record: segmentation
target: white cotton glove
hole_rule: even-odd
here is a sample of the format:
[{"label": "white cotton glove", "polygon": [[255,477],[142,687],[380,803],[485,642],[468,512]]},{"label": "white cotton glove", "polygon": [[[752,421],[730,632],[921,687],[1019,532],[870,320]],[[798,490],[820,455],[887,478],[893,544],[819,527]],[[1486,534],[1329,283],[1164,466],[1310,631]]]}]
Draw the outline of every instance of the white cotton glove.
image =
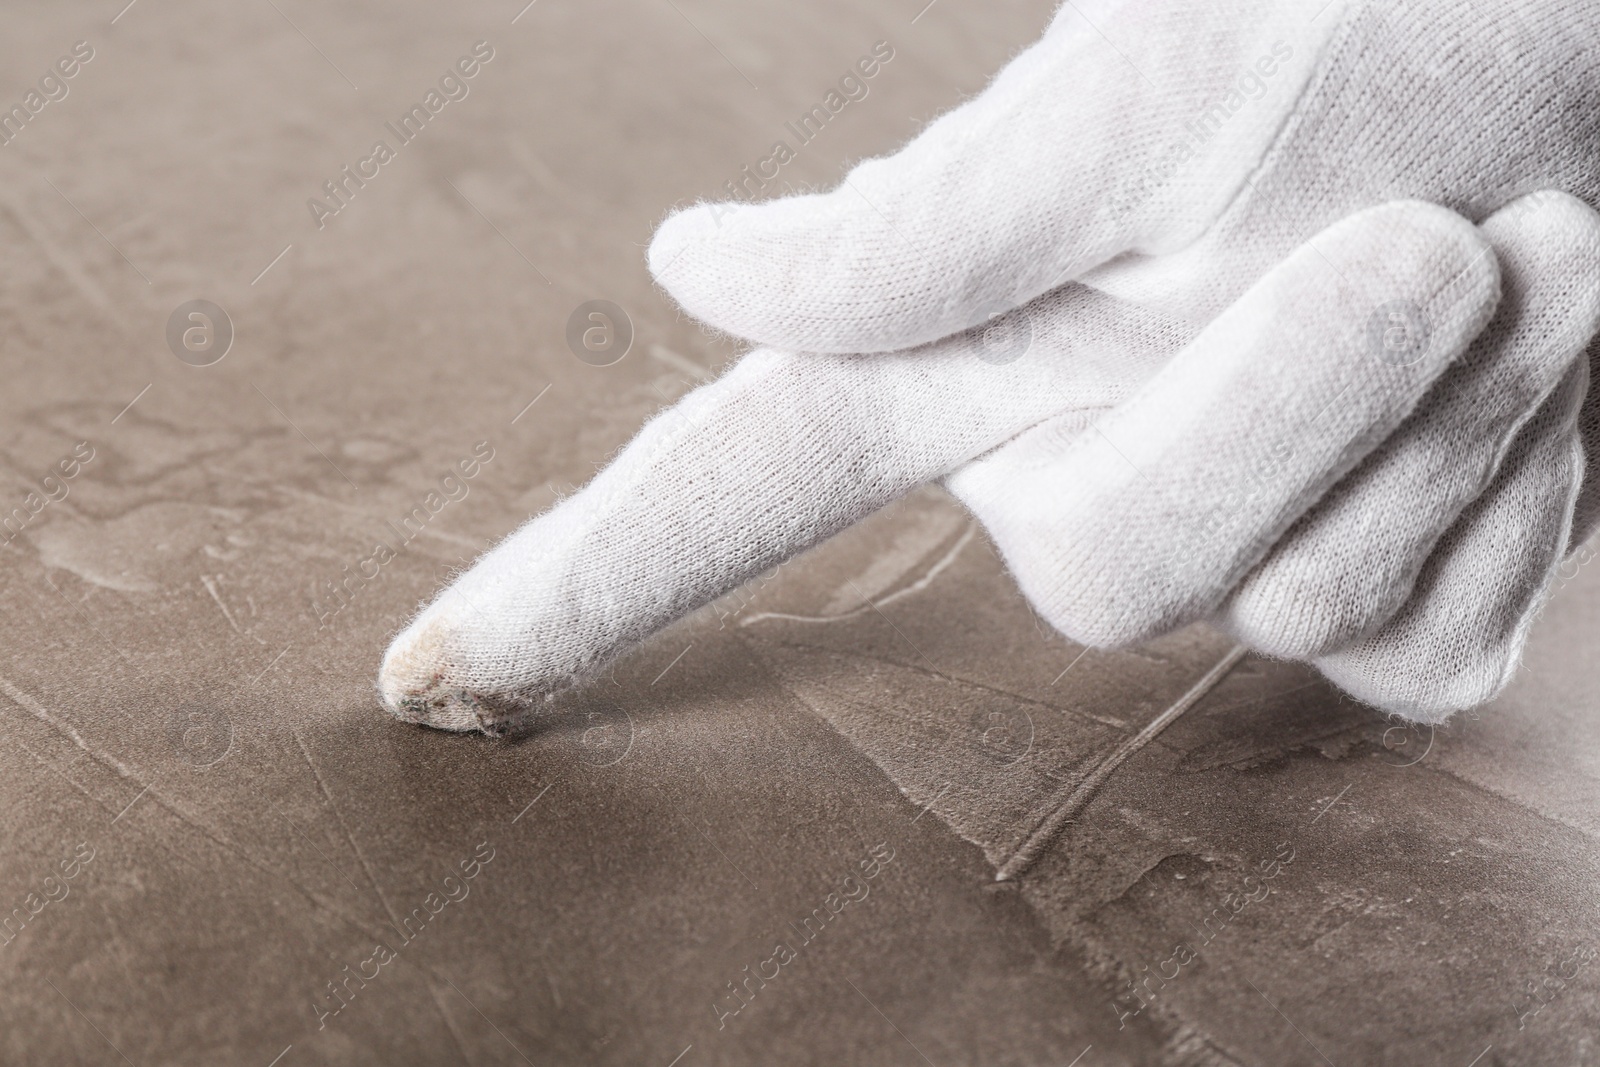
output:
[{"label": "white cotton glove", "polygon": [[[1126,586],[1090,577],[1105,594],[1091,640],[1130,641],[1205,614],[1326,489],[1395,432],[1490,320],[1500,299],[1500,256],[1470,223],[1443,209],[1413,202],[1373,208],[1333,227],[1277,268],[1199,335],[1156,323],[1083,286],[1067,286],[1026,309],[1033,342],[1016,358],[997,363],[982,330],[909,352],[871,356],[792,355],[762,349],[655,419],[589,487],[518,531],[461,576],[393,642],[379,676],[385,704],[401,718],[449,728],[503,732],[536,711],[543,697],[593,676],[618,653],[684,614],[930,479],[956,470],[1032,427],[1086,426],[1109,409],[1132,430],[1114,464],[1079,464],[1083,484],[1030,492],[1082,502],[1075,515],[1049,517],[1079,531],[1107,574],[1159,589],[1130,612]],[[1419,309],[1431,326],[1431,342],[1420,358],[1401,364],[1376,357],[1367,332],[1372,309],[1397,299]],[[1217,515],[1193,507],[1188,478],[1260,479],[1262,455],[1276,457],[1265,490],[1197,541],[1191,532]],[[1520,251],[1577,220],[1591,247],[1600,243],[1600,224],[1577,202],[1560,198],[1522,215],[1533,233],[1506,239]],[[1577,349],[1543,345],[1511,380],[1534,405],[1572,363]],[[1574,241],[1561,236],[1533,266],[1560,270],[1572,265]],[[959,476],[953,481],[997,531],[996,515]],[[1013,558],[1029,595],[1049,604]],[[1077,332],[1086,316],[1102,327],[1089,339]],[[1262,432],[1272,448],[1259,453],[1251,431]],[[1090,432],[1117,440],[1119,425]],[[1140,427],[1159,428],[1160,447]]]},{"label": "white cotton glove", "polygon": [[[384,659],[379,689],[396,715],[449,728],[501,731],[657,628],[926,480],[948,473],[1039,424],[1088,426],[1193,340],[1243,385],[1269,334],[1322,353],[1307,384],[1323,389],[1374,316],[1428,307],[1432,342],[1415,366],[1351,369],[1350,395],[1337,395],[1335,439],[1304,450],[1260,511],[1228,528],[1241,539],[1217,556],[1225,573],[1248,571],[1279,533],[1406,418],[1441,369],[1461,353],[1496,307],[1495,256],[1462,220],[1417,203],[1379,208],[1300,246],[1362,206],[1416,196],[1480,217],[1532,188],[1566,189],[1594,203],[1596,95],[1584,58],[1596,45],[1596,2],[1474,6],[1461,1],[1076,4],[982,96],[940,120],[895,158],[862,164],[835,193],[752,206],[691,208],[665,223],[649,255],[658,279],[691,311],[719,329],[775,345],[841,353],[937,344],[888,356],[800,356],[761,350],[657,420],[592,485],[491,551],[397,638]],[[1031,301],[1003,322],[1032,330],[1025,357],[956,332]],[[1170,622],[1210,602],[1193,588],[1170,604],[1151,596]],[[1306,277],[1308,256],[1346,265],[1337,282]],[[1549,470],[1519,439],[1512,458]],[[1183,365],[1216,411],[1194,357]],[[1302,398],[1285,396],[1290,414],[1304,417]],[[1350,663],[1345,678],[1370,669],[1371,658]],[[1243,296],[1254,310],[1223,316]],[[1431,556],[1417,587],[1436,578]],[[1250,410],[1272,412],[1265,392]]]},{"label": "white cotton glove", "polygon": [[[1568,0],[1074,0],[1064,5],[1041,41],[1011,63],[982,95],[941,118],[894,157],[863,162],[832,192],[753,205],[698,205],[667,219],[650,250],[650,266],[684,307],[714,327],[762,343],[829,352],[898,349],[970,328],[1071,278],[1162,320],[1201,328],[1316,231],[1362,207],[1394,198],[1427,199],[1479,220],[1534,189],[1554,189],[1600,204],[1600,88],[1591,58],[1600,44],[1600,1]],[[1344,646],[1405,599],[1437,525],[1484,470],[1482,449],[1449,473],[1452,457],[1399,446],[1387,453],[1385,483],[1443,477],[1454,488],[1391,544],[1364,502],[1302,531],[1223,608],[1222,621],[1248,643],[1271,654],[1312,659]],[[1341,683],[1383,707],[1432,717],[1496,690],[1521,641],[1509,633],[1447,645],[1471,626],[1436,631],[1421,656],[1452,671],[1381,670],[1384,657],[1369,651],[1359,678],[1345,656],[1321,664]],[[1573,545],[1600,524],[1600,478],[1589,477],[1577,502]],[[1600,463],[1600,404],[1590,403],[1581,420],[1591,465]],[[1499,624],[1527,618],[1500,589]],[[1420,441],[1441,441],[1441,428],[1418,427]],[[1100,329],[1086,313],[1082,333]]]},{"label": "white cotton glove", "polygon": [[[1589,380],[1584,351],[1600,326],[1600,216],[1573,198],[1551,193],[1514,204],[1481,227],[1502,263],[1505,291],[1494,319],[1395,432],[1301,515],[1300,477],[1335,470],[1323,457],[1336,453],[1365,384],[1348,365],[1318,368],[1314,337],[1283,344],[1277,334],[1264,336],[1254,357],[1237,347],[1231,360],[1204,343],[1236,323],[1246,331],[1285,317],[1259,304],[1275,291],[1298,303],[1292,271],[1333,235],[1321,236],[1258,285],[1130,399],[1086,430],[1080,412],[1050,420],[951,476],[946,483],[985,523],[1033,604],[1059,629],[1086,645],[1113,646],[1143,640],[1210,613],[1243,643],[1269,655],[1311,661],[1352,695],[1413,720],[1436,721],[1494,697],[1510,678],[1535,615],[1568,548],[1584,457],[1576,422]],[[1339,316],[1321,326],[1324,339],[1352,330],[1343,353],[1381,364],[1386,353]]]}]

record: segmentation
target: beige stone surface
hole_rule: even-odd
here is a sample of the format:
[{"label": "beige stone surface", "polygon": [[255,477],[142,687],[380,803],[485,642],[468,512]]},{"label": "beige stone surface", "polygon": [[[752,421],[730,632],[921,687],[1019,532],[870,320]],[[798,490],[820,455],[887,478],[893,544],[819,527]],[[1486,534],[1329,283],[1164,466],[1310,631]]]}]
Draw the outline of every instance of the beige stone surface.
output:
[{"label": "beige stone surface", "polygon": [[[888,150],[983,82],[1047,22],[1048,3],[641,0],[354,4],[139,0],[130,6],[32,1],[8,4],[0,49],[0,103],[16,101],[79,40],[95,55],[0,154],[0,514],[54,494],[0,551],[0,916],[0,1062],[176,1064],[1019,1064],[1532,1064],[1589,1062],[1596,1056],[1600,849],[1600,576],[1577,570],[1541,623],[1524,676],[1498,705],[1431,735],[1394,729],[1298,669],[1247,659],[1089,791],[1082,784],[1229,652],[1226,641],[1196,629],[1132,652],[1082,654],[1034,618],[962,511],[928,489],[659,636],[528,737],[507,743],[405,727],[380,712],[371,683],[385,641],[455,566],[588,478],[643,420],[738,352],[680,317],[643,270],[642,246],[672,204],[715,194],[879,39],[897,56],[784,175],[825,184],[851,159]],[[494,53],[453,101],[319,229],[306,205],[481,40]],[[578,361],[563,341],[569,314],[591,298],[625,307],[636,334],[627,358],[603,369]],[[190,367],[168,350],[168,316],[194,298],[225,308],[235,339],[220,363]],[[396,558],[376,567],[372,550],[476,446],[493,454]],[[1077,813],[1018,881],[993,876],[1065,804]],[[73,479],[42,484],[84,442]],[[344,606],[327,590],[354,573]]]}]

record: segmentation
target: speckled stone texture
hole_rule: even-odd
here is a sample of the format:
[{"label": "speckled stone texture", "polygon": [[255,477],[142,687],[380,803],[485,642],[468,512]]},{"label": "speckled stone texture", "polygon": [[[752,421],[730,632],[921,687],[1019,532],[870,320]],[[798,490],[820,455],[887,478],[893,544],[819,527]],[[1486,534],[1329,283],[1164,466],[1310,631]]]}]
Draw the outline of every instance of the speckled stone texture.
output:
[{"label": "speckled stone texture", "polygon": [[[24,508],[0,562],[0,1063],[176,1065],[731,1065],[1536,1064],[1588,1062],[1600,1033],[1600,715],[1600,572],[1578,556],[1535,635],[1525,673],[1496,705],[1434,732],[1393,728],[1298,669],[1247,658],[1088,791],[1082,784],[1230,653],[1227,640],[1193,629],[1129,653],[1083,653],[1033,618],[984,539],[948,497],[927,489],[660,635],[521,739],[461,738],[395,722],[378,707],[372,681],[385,642],[452,569],[590,476],[646,417],[738,352],[683,320],[648,281],[642,249],[669,206],[722,190],[881,39],[897,57],[783,172],[783,181],[824,183],[970,93],[1046,24],[1049,4],[772,2],[354,4],[48,3],[11,3],[0,40],[0,103],[17,102],[80,39],[95,55],[0,153],[0,516]],[[494,56],[319,229],[306,202],[352,166],[480,40]],[[220,363],[191,367],[168,350],[168,316],[193,298],[223,306],[236,336]],[[567,349],[568,316],[594,298],[625,308],[635,337],[621,362],[595,367]],[[1065,803],[1075,813],[1014,880],[994,877]]]}]

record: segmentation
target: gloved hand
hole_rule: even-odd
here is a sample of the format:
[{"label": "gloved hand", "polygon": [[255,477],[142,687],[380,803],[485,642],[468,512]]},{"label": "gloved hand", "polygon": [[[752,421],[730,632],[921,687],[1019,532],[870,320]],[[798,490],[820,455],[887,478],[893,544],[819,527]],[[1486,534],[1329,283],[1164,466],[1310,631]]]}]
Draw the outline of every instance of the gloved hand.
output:
[{"label": "gloved hand", "polygon": [[[751,205],[700,205],[671,217],[649,252],[658,279],[692,314],[725,332],[777,347],[832,352],[896,349],[943,337],[1023,305],[1070,278],[1143,309],[1155,322],[1176,320],[1198,330],[1314,232],[1363,207],[1395,198],[1426,199],[1478,220],[1533,190],[1554,189],[1600,205],[1600,89],[1590,57],[1600,43],[1600,4],[1593,0],[1069,0],[1039,43],[1017,58],[982,95],[940,119],[896,156],[861,163],[834,192]],[[1342,646],[1409,594],[1429,519],[1389,552],[1372,552],[1373,538],[1389,545],[1373,510],[1365,527],[1355,518],[1295,532],[1296,547],[1255,576],[1226,606],[1224,620],[1246,643],[1275,655],[1314,659]],[[1504,580],[1521,590],[1533,579],[1512,578],[1507,547],[1473,583],[1445,583],[1499,602],[1494,619],[1445,610],[1452,626],[1416,621],[1402,669],[1397,639],[1321,662],[1325,671],[1365,699],[1421,716],[1471,704],[1497,689],[1489,663],[1514,662],[1520,638],[1490,632],[1528,614],[1510,610]],[[1008,491],[1037,504],[1050,479],[1025,487],[995,473],[954,482],[1005,544],[1016,519],[997,501]],[[1574,545],[1587,538],[1600,518],[1600,478],[1589,477],[1578,502]],[[1036,436],[985,466],[994,473],[1012,463],[1044,469],[1044,437]],[[1441,458],[1404,460],[1389,459],[1392,483],[1405,462],[1423,479],[1441,475]],[[1591,463],[1600,463],[1599,402],[1583,418]],[[1304,629],[1289,634],[1266,630],[1263,615]],[[1021,543],[1007,556],[1025,572]],[[1086,313],[1080,332],[1102,328]]]},{"label": "gloved hand", "polygon": [[[1281,516],[1300,507],[1298,477],[1331,470],[1345,436],[1336,428],[1365,384],[1337,367],[1338,398],[1303,381],[1315,345],[1308,337],[1234,373],[1222,352],[1194,343],[1129,400],[1085,429],[1084,412],[1071,412],[1039,426],[947,478],[946,485],[982,519],[1040,615],[1081,643],[1105,647],[1145,640],[1216,610],[1216,622],[1257,652],[1309,662],[1357,698],[1410,719],[1433,722],[1491,699],[1511,678],[1532,622],[1570,545],[1585,456],[1577,422],[1588,384],[1587,346],[1600,326],[1600,215],[1564,194],[1544,194],[1514,204],[1482,225],[1502,262],[1505,292],[1493,322],[1435,384],[1401,427],[1286,529]],[[1269,290],[1264,282],[1209,327],[1204,336],[1283,317],[1257,301]],[[1364,354],[1375,360],[1429,358],[1419,347],[1385,348],[1380,332]],[[1428,311],[1400,328],[1427,331]],[[1283,279],[1286,300],[1305,300]]]},{"label": "gloved hand", "polygon": [[[1067,286],[1026,309],[1033,340],[1025,352],[993,352],[979,330],[908,352],[869,356],[797,355],[762,349],[656,418],[590,486],[518,531],[455,581],[390,647],[379,678],[386,705],[400,717],[447,728],[502,732],[537,709],[540,699],[593,675],[632,643],[910,490],[1016,438],[1016,442],[951,480],[989,523],[1029,592],[1061,627],[1095,641],[1138,640],[1207,613],[1308,508],[1351,471],[1375,485],[1352,495],[1386,502],[1394,475],[1365,475],[1369,452],[1380,470],[1391,434],[1407,454],[1435,449],[1440,435],[1465,441],[1441,466],[1453,477],[1420,508],[1440,531],[1481,490],[1512,437],[1565,377],[1568,391],[1557,394],[1554,456],[1536,464],[1539,501],[1564,536],[1576,481],[1571,418],[1586,381],[1579,355],[1600,320],[1600,220],[1580,202],[1553,195],[1477,230],[1450,211],[1413,201],[1374,208],[1334,226],[1278,266],[1203,332],[1153,323],[1150,316],[1084,286]],[[1396,360],[1370,335],[1373,310],[1398,301],[1429,325],[1429,344]],[[1085,437],[1106,440],[1115,459],[1037,444],[1062,440],[1114,407]],[[1055,505],[1040,526],[1009,497],[1011,485],[1028,482],[1026,491]],[[1091,582],[1084,597],[1051,600],[1050,575]],[[1062,555],[1056,526],[1083,550]],[[1515,270],[1503,302],[1500,262]],[[1103,326],[1092,337],[1079,333],[1086,317]]]},{"label": "gloved hand", "polygon": [[[1079,1],[980,98],[940,120],[894,159],[862,164],[835,193],[750,207],[692,209],[667,222],[650,253],[658,277],[688,308],[717,327],[755,339],[832,352],[894,348],[940,338],[1031,299],[1037,357],[995,369],[972,358],[972,336],[893,356],[831,359],[760,352],[656,422],[588,489],[498,547],[410,626],[386,655],[381,681],[386,704],[403,716],[455,728],[500,728],[636,639],[906,490],[1062,412],[1114,405],[1314,231],[1363,205],[1415,194],[1479,215],[1530,188],[1566,188],[1593,202],[1594,90],[1581,59],[1594,44],[1593,2],[1483,10],[1460,2],[1088,5]],[[1406,414],[1426,382],[1368,379],[1363,386],[1399,396],[1363,402],[1336,457],[1321,451],[1296,466],[1297,483],[1271,501],[1283,515],[1307,504]],[[1439,280],[1419,263],[1370,265],[1371,247],[1353,257],[1363,275],[1338,295],[1345,333],[1315,343],[1348,352],[1352,316],[1395,313],[1414,330],[1420,293]],[[1431,358],[1449,361],[1472,336],[1443,318],[1432,323]],[[1294,320],[1255,325],[1299,340],[1332,320]],[[1495,302],[1481,294],[1449,309],[1463,323]],[[1265,547],[1244,541],[1233,567]],[[1459,284],[1480,281],[1481,254]],[[1257,516],[1251,537],[1274,527]],[[930,411],[955,421],[929,427]],[[1315,476],[1316,459],[1339,461]]]}]

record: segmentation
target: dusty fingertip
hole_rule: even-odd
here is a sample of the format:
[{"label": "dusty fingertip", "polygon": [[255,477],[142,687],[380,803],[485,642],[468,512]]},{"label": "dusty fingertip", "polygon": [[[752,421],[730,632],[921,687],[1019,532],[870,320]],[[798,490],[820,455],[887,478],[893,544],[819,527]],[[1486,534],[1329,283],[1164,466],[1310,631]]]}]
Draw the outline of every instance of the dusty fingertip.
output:
[{"label": "dusty fingertip", "polygon": [[402,721],[458,732],[480,729],[471,694],[447,684],[445,670],[448,661],[446,637],[435,622],[421,625],[415,623],[397,636],[385,652],[377,680],[380,702],[391,715]]}]

